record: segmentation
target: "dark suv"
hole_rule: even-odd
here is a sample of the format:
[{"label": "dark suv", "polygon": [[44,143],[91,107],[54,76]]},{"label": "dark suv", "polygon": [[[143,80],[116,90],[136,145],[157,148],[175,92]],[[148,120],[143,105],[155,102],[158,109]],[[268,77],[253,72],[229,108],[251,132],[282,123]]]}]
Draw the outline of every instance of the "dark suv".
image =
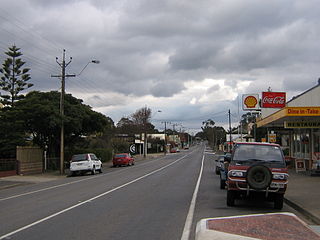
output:
[{"label": "dark suv", "polygon": [[274,207],[277,209],[282,209],[284,194],[286,190],[288,181],[288,174],[283,153],[279,145],[266,143],[236,143],[231,157],[226,157],[226,161],[229,162],[227,178],[227,206],[235,206],[235,199],[240,198],[247,198],[252,197],[256,200],[263,198],[274,202]]}]

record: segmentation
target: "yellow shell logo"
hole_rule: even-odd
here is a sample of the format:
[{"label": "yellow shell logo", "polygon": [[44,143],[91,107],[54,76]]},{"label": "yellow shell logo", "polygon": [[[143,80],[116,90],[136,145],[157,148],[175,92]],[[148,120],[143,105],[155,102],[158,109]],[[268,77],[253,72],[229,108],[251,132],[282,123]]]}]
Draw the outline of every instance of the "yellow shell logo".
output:
[{"label": "yellow shell logo", "polygon": [[258,103],[256,98],[253,96],[247,96],[244,101],[244,105],[245,104],[247,108],[255,108],[256,104]]}]

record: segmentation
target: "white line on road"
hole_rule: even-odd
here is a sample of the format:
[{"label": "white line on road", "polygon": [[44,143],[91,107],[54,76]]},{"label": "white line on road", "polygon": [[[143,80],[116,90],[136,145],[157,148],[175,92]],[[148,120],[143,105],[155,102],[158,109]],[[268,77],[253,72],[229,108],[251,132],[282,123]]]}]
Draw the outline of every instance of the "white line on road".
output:
[{"label": "white line on road", "polygon": [[204,154],[202,158],[200,173],[199,174],[199,175],[195,189],[193,195],[192,200],[190,205],[188,214],[186,220],[182,235],[181,240],[187,240],[189,239],[192,225],[195,208],[197,196],[199,189],[201,179],[203,170],[204,160]]},{"label": "white line on road", "polygon": [[206,154],[212,155],[216,155],[216,152],[203,152]]},{"label": "white line on road", "polygon": [[108,191],[98,195],[80,203],[79,203],[67,208],[48,216],[32,223],[4,235],[0,236],[0,240],[3,239],[7,238],[17,233],[27,229],[45,221],[46,221],[59,215],[71,210],[84,204],[92,201],[109,194],[115,191],[125,187],[138,181],[147,177],[163,170],[180,161],[186,157],[187,156],[194,152],[195,151],[193,151],[169,164],[151,172],[133,180],[127,183],[112,189]]},{"label": "white line on road", "polygon": [[44,191],[56,188],[80,182],[89,180],[103,176],[101,175],[93,177],[92,177],[79,180],[57,185],[45,188],[33,191],[20,194],[11,196],[9,197],[4,198],[0,198],[0,201],[2,201],[11,199],[27,195]]},{"label": "white line on road", "polygon": [[[11,196],[10,197],[0,198],[0,201],[4,201],[7,200],[24,196],[36,193],[53,189],[60,187],[61,187],[77,183],[90,180],[101,177],[105,176],[103,175],[98,175],[96,176],[87,178],[79,180],[53,186],[36,190],[24,193]],[[128,169],[125,169],[114,172],[108,173],[108,175],[115,173],[118,173],[122,171],[126,171]],[[151,162],[145,162],[147,163],[140,164],[139,167],[149,163]],[[163,157],[159,158],[157,159],[162,159]]]}]

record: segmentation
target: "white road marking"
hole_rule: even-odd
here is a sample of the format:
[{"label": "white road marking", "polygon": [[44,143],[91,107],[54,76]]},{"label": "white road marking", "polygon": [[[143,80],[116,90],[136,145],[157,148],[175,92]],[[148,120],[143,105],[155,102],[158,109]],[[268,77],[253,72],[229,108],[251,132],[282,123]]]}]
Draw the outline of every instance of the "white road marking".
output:
[{"label": "white road marking", "polygon": [[83,179],[76,181],[71,182],[57,185],[41,189],[33,191],[20,194],[11,196],[9,197],[4,198],[0,198],[0,201],[2,201],[11,199],[19,197],[36,193],[52,189],[64,186],[69,185],[76,183],[78,183],[84,181],[90,180],[96,178],[103,176],[101,175],[93,177]]},{"label": "white road marking", "polygon": [[216,152],[203,152],[206,154],[212,155],[216,155]]},{"label": "white road marking", "polygon": [[196,201],[199,189],[201,179],[203,171],[204,159],[204,154],[202,158],[200,173],[199,174],[199,175],[195,189],[193,195],[191,203],[189,209],[188,213],[184,227],[183,232],[181,239],[182,240],[189,240],[191,230],[193,219],[195,209]]},{"label": "white road marking", "polygon": [[[24,196],[36,193],[53,189],[60,187],[61,187],[77,183],[84,181],[86,181],[97,178],[104,176],[105,175],[98,175],[93,177],[92,177],[66,183],[53,186],[41,189],[40,189],[33,191],[24,193],[11,196],[10,197],[0,198],[0,201],[4,201],[7,200]],[[107,174],[109,175],[115,173],[117,173],[128,170],[129,169],[123,169],[113,172]],[[151,162],[147,162],[140,165],[137,165],[140,167],[150,163]],[[162,159],[164,157],[162,157],[158,159]],[[136,165],[135,167],[137,167]]]},{"label": "white road marking", "polygon": [[113,189],[98,195],[82,202],[69,207],[53,214],[34,222],[4,235],[0,236],[0,240],[3,239],[7,238],[17,233],[32,227],[38,224],[48,220],[64,213],[80,206],[86,203],[88,203],[92,201],[102,197],[127,186],[134,183],[147,177],[163,170],[180,161],[192,153],[194,152],[192,150],[192,152],[180,158],[169,164],[151,172],[124,184]]}]

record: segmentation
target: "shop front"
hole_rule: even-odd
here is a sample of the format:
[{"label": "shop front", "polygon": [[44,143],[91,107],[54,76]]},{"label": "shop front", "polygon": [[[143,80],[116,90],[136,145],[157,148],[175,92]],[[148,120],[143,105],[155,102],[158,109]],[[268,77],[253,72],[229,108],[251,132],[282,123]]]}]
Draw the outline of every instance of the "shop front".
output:
[{"label": "shop front", "polygon": [[319,167],[320,155],[320,132],[319,128],[303,128],[299,127],[301,128],[296,128],[292,130],[292,142],[291,146],[292,152],[292,156],[296,159],[303,159],[306,163],[306,168],[309,169],[315,169]]},{"label": "shop front", "polygon": [[[293,166],[298,170],[315,170],[320,173],[320,79],[318,79],[317,85],[292,98],[292,99],[286,102],[286,92],[274,92],[270,91],[266,92],[262,92],[262,96],[260,100],[253,101],[254,97],[253,94],[244,97],[243,105],[245,105],[242,110],[249,110],[245,107],[250,107],[250,110],[260,110],[260,116],[256,120],[255,127],[261,128],[259,139],[267,142],[280,144],[288,161],[291,161]],[[252,106],[248,103],[256,103],[260,101],[261,108],[257,109],[251,109]]]},{"label": "shop front", "polygon": [[[288,107],[288,106],[264,118],[257,122],[257,127],[264,127],[268,129],[268,133],[271,132],[279,136],[280,141],[277,142],[282,145],[285,150],[285,155],[290,158],[294,159],[295,166],[307,170],[316,169],[320,170],[320,106],[316,107]],[[300,166],[296,166],[298,162]]]}]

